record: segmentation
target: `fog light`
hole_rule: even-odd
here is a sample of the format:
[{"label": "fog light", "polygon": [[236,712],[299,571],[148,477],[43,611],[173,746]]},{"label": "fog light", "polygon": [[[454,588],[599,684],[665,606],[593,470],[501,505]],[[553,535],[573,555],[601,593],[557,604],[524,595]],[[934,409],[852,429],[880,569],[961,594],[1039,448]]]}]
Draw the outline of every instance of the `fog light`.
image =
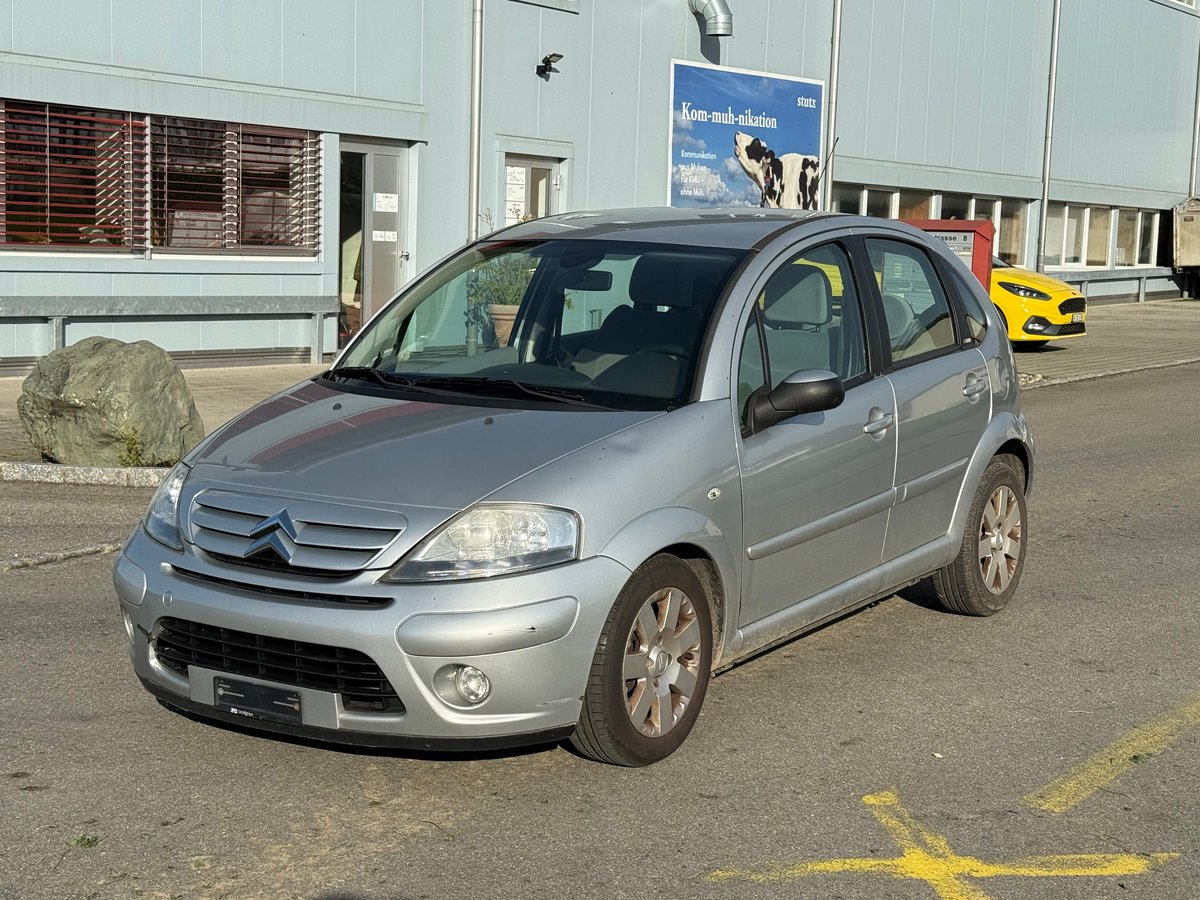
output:
[{"label": "fog light", "polygon": [[130,614],[123,608],[121,609],[125,629],[129,643],[132,647],[134,635],[134,626]]},{"label": "fog light", "polygon": [[1023,330],[1028,333],[1041,333],[1047,330],[1050,325],[1049,321],[1041,317],[1032,317],[1023,325]]},{"label": "fog light", "polygon": [[478,668],[464,665],[457,668],[454,678],[455,686],[458,692],[468,703],[475,704],[482,703],[489,696],[491,688],[490,681],[486,675]]}]

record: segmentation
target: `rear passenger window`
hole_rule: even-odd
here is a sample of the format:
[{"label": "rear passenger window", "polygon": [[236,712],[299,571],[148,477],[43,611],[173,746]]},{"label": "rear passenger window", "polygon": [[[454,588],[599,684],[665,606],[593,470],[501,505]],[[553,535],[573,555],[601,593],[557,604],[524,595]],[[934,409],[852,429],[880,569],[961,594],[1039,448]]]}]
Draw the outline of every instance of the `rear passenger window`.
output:
[{"label": "rear passenger window", "polygon": [[980,289],[980,285],[973,273],[969,275],[955,271],[956,286],[961,305],[965,313],[966,324],[969,338],[975,342],[981,341],[986,333],[987,329],[987,319],[982,306],[975,292]]},{"label": "rear passenger window", "polygon": [[804,369],[821,369],[830,371],[847,381],[867,371],[866,354],[860,302],[853,280],[849,259],[844,250],[836,244],[827,244],[792,259],[773,274],[758,298],[766,344],[772,388],[792,373]]},{"label": "rear passenger window", "polygon": [[881,292],[893,362],[899,362],[945,348],[955,347],[956,342],[954,326],[947,299],[930,260],[924,251],[914,246],[891,240],[867,239],[866,244],[870,260]]}]

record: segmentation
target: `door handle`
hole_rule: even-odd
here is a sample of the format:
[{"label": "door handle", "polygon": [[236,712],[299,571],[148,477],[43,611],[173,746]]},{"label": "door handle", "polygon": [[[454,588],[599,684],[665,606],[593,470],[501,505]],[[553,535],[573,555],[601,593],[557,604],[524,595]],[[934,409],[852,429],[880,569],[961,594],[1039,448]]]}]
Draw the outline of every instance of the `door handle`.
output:
[{"label": "door handle", "polygon": [[890,412],[871,419],[862,427],[865,434],[872,435],[876,435],[891,427],[894,423],[894,417]]},{"label": "door handle", "polygon": [[967,375],[967,380],[962,392],[965,397],[972,399],[978,396],[988,389],[988,382],[973,373]]}]

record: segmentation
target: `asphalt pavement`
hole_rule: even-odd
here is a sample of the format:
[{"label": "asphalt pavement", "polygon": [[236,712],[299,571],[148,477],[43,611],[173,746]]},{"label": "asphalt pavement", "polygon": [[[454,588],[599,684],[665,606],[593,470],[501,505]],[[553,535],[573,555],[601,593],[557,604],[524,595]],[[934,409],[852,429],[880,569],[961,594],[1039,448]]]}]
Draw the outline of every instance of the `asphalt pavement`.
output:
[{"label": "asphalt pavement", "polygon": [[[1013,604],[992,619],[974,619],[937,612],[920,584],[715,678],[696,729],[678,753],[647,770],[618,769],[587,762],[561,747],[461,756],[349,752],[270,739],[190,720],[156,704],[133,677],[110,578],[111,552],[0,572],[0,898],[122,900],[126,898],[362,900],[433,898],[698,898],[853,900],[1193,900],[1200,878],[1200,619],[1194,613],[1200,566],[1194,536],[1200,529],[1200,422],[1179,412],[1181,399],[1194,395],[1200,363],[1030,390],[1024,405],[1039,444],[1037,480],[1029,506],[1027,570]],[[11,482],[0,487],[0,546],[35,553],[120,540],[142,515],[146,490]]]}]

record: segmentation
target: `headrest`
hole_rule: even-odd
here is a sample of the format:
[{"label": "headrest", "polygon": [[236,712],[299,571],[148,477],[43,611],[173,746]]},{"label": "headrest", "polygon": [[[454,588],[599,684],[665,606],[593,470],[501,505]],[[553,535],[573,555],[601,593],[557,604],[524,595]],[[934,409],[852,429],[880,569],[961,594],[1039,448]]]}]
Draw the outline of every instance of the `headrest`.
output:
[{"label": "headrest", "polygon": [[631,274],[629,288],[630,299],[637,306],[655,306],[686,307],[692,305],[692,282],[690,268],[695,262],[682,255],[647,253],[639,258]]},{"label": "headrest", "polygon": [[764,292],[764,312],[767,323],[775,327],[820,326],[830,321],[832,313],[832,288],[828,277],[823,270],[810,264],[798,263],[786,266],[776,273],[768,283]]}]

